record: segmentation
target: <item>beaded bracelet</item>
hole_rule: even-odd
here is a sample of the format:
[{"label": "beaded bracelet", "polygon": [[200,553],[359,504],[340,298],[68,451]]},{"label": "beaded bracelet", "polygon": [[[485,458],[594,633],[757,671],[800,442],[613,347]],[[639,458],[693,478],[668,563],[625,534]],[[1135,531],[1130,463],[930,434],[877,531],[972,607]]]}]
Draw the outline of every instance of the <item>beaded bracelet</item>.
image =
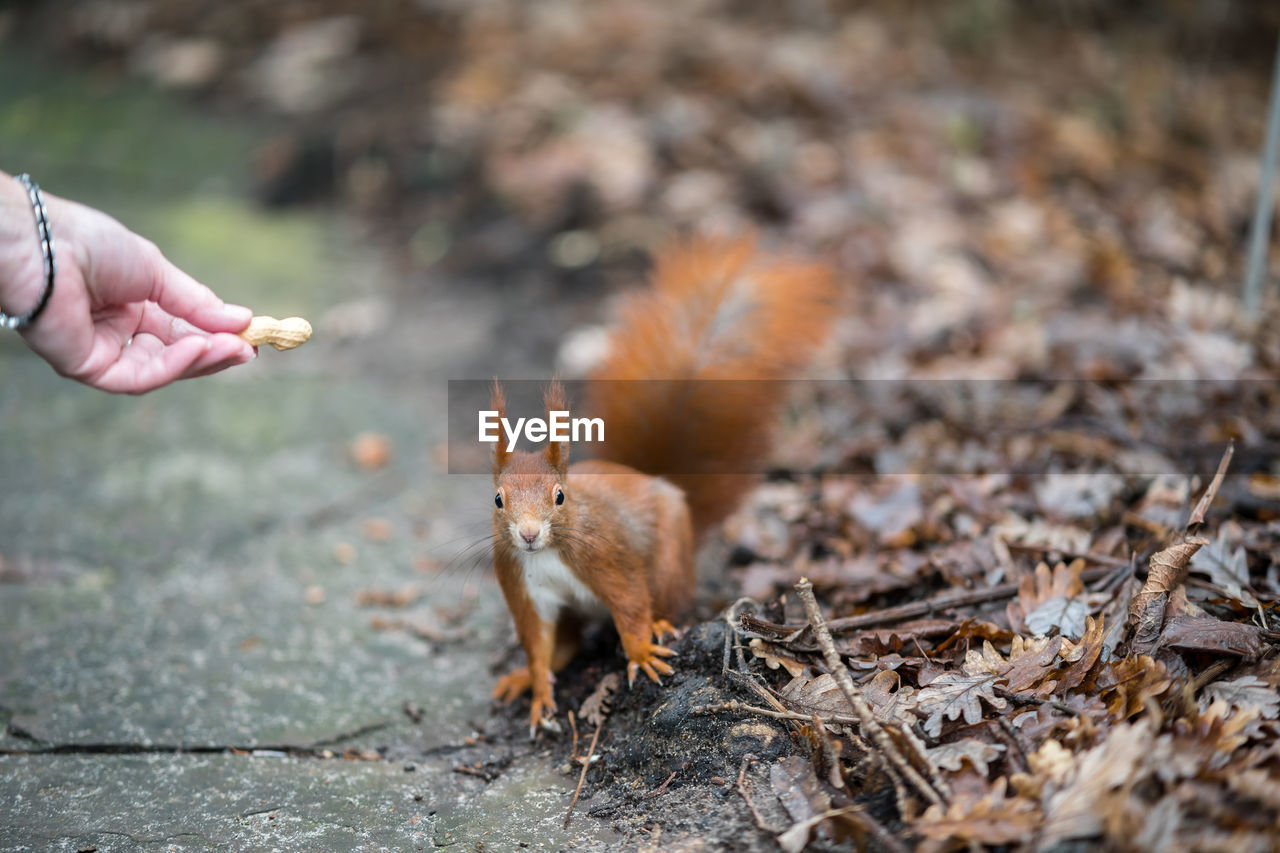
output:
[{"label": "beaded bracelet", "polygon": [[0,328],[21,329],[30,325],[42,312],[48,303],[53,290],[56,271],[52,237],[47,217],[47,212],[39,186],[25,173],[14,178],[26,189],[35,216],[37,235],[41,248],[45,280],[44,290],[35,307],[26,315],[10,315],[0,309]]}]

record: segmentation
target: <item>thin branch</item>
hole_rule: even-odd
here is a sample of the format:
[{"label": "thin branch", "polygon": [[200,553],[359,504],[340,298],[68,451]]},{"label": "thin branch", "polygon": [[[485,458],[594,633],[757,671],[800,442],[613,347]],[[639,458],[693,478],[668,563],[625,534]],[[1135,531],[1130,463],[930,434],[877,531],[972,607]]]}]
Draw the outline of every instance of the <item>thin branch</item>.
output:
[{"label": "thin branch", "polygon": [[1021,694],[996,686],[993,691],[998,695],[1020,705],[1046,705],[1070,716],[1082,716],[1079,711],[1059,701]]},{"label": "thin branch", "polygon": [[[854,616],[833,619],[826,623],[831,632],[838,633],[867,628],[933,614],[940,611],[1012,597],[1018,593],[1018,583],[1006,583],[986,588],[948,593],[923,601],[919,601]],[[740,623],[748,630],[779,636],[793,634],[806,628],[807,624],[778,624],[745,613],[740,616]],[[1116,566],[1106,566],[1082,571],[1081,580],[1086,583],[1095,581],[1109,576]]]},{"label": "thin branch", "polygon": [[758,827],[762,830],[771,834],[776,834],[780,831],[766,822],[757,809],[748,792],[746,784],[746,772],[751,761],[756,757],[748,752],[743,758],[737,780],[736,788],[751,812]]},{"label": "thin branch", "polygon": [[676,775],[676,771],[672,771],[663,783],[657,788],[643,795],[642,799],[648,799],[656,797],[662,794],[667,788]]},{"label": "thin branch", "polygon": [[[768,709],[750,705],[736,700],[732,700],[723,703],[693,706],[689,712],[695,715],[702,715],[723,712],[738,712],[758,715],[776,719],[811,723],[814,713],[807,714],[793,711]],[[825,724],[857,725],[860,721],[854,716],[829,714],[816,716]]]},{"label": "thin branch", "polygon": [[907,760],[896,747],[866,701],[857,691],[850,675],[834,645],[831,635],[814,595],[812,583],[804,577],[795,586],[822,651],[827,666],[858,718],[862,732],[886,758],[889,765],[931,804],[944,805],[943,786],[940,781],[934,782],[925,779]]},{"label": "thin branch", "polygon": [[1189,530],[1203,522],[1208,509],[1218,492],[1234,453],[1234,439],[1228,445],[1220,461],[1216,472],[1214,476],[1191,515],[1184,529]]},{"label": "thin branch", "polygon": [[603,720],[594,732],[586,759],[583,763],[583,767],[572,799],[564,820],[563,828],[568,829],[573,812],[580,795],[581,790],[585,780],[585,776],[590,766],[603,725]]},{"label": "thin branch", "polygon": [[1218,660],[1198,674],[1187,686],[1192,696],[1198,694],[1201,689],[1217,678],[1221,674],[1235,665],[1235,660]]}]

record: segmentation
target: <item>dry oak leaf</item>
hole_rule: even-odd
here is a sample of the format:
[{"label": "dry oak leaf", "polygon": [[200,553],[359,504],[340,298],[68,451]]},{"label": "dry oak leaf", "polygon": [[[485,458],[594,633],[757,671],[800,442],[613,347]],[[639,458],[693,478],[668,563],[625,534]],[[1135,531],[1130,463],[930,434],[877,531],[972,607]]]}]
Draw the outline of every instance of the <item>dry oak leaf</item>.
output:
[{"label": "dry oak leaf", "polygon": [[597,728],[603,723],[610,710],[611,694],[615,692],[619,686],[621,681],[620,673],[612,672],[602,677],[593,692],[585,699],[580,707],[578,717],[586,720]]},{"label": "dry oak leaf", "polygon": [[902,623],[891,628],[870,629],[859,632],[837,644],[837,650],[847,657],[863,657],[893,653],[909,647],[913,649],[922,644],[927,648],[933,640],[953,637],[960,624],[953,620],[941,619],[922,619]]},{"label": "dry oak leaf", "polygon": [[1141,712],[1148,700],[1152,700],[1164,693],[1173,683],[1164,664],[1146,655],[1133,655],[1106,664],[1097,675],[1094,688],[1097,696],[1104,701],[1109,715],[1118,720],[1125,720]]},{"label": "dry oak leaf", "polygon": [[1236,793],[1261,803],[1273,812],[1280,812],[1280,773],[1260,768],[1252,768],[1247,770],[1233,772],[1226,774],[1227,785]]},{"label": "dry oak leaf", "polygon": [[[1130,818],[1123,824],[1132,831],[1135,817],[1141,820],[1141,828],[1133,835],[1129,845],[1132,849],[1148,851],[1178,850],[1179,836],[1187,810],[1184,805],[1183,795],[1175,793],[1165,795],[1152,807],[1135,797],[1128,800],[1125,818]],[[1119,826],[1109,826],[1113,838]]]},{"label": "dry oak leaf", "polygon": [[925,754],[934,768],[956,772],[961,770],[966,760],[985,778],[989,773],[989,764],[1000,758],[1007,748],[1003,745],[989,743],[973,738],[964,738],[959,740],[936,747],[926,749]]},{"label": "dry oak leaf", "polygon": [[1054,783],[1061,783],[1077,762],[1074,753],[1067,749],[1057,740],[1049,740],[1042,744],[1039,750],[1027,756],[1028,764],[1036,776],[1044,776]]},{"label": "dry oak leaf", "polygon": [[1037,636],[1047,635],[1056,629],[1062,635],[1074,639],[1082,636],[1085,626],[1085,621],[1091,612],[1091,605],[1081,598],[1067,598],[1056,596],[1041,604],[1025,616],[1024,621],[1028,631]]},{"label": "dry oak leaf", "polygon": [[1134,595],[1129,607],[1129,621],[1133,628],[1133,647],[1135,651],[1143,652],[1151,650],[1157,643],[1164,620],[1164,616],[1168,597],[1185,579],[1189,561],[1203,545],[1208,544],[1207,540],[1200,538],[1190,538],[1173,545],[1153,555],[1150,561],[1149,575],[1142,589]]},{"label": "dry oak leaf", "polygon": [[1229,681],[1214,682],[1205,687],[1200,696],[1200,707],[1202,714],[1213,701],[1222,701],[1235,708],[1247,709],[1252,708],[1257,710],[1261,717],[1275,720],[1280,713],[1280,692],[1275,688],[1256,676],[1249,675]]},{"label": "dry oak leaf", "polygon": [[1217,655],[1229,655],[1246,658],[1256,658],[1262,655],[1265,649],[1260,629],[1252,624],[1240,622],[1230,622],[1207,616],[1177,614],[1167,619],[1160,636],[1161,645],[1184,651],[1208,652]]},{"label": "dry oak leaf", "polygon": [[1013,692],[1020,692],[1037,686],[1055,672],[1052,668],[1063,642],[1063,637],[1027,639],[1016,634],[1011,641],[1009,658],[1005,659],[989,642],[984,641],[981,652],[970,648],[961,669],[966,675],[975,676],[983,674],[993,675],[1004,680],[1008,689]]},{"label": "dry oak leaf", "polygon": [[749,645],[755,657],[763,659],[770,669],[784,668],[793,678],[798,678],[804,672],[805,666],[799,661],[782,653],[778,646],[770,644],[759,638],[750,639]]},{"label": "dry oak leaf", "polygon": [[958,673],[944,673],[919,692],[917,711],[926,717],[924,728],[929,735],[936,738],[941,734],[944,718],[954,720],[963,717],[966,723],[972,725],[981,721],[983,715],[980,701],[984,700],[995,709],[1002,710],[1007,706],[1007,701],[994,693],[997,677],[990,675],[969,676]]},{"label": "dry oak leaf", "polygon": [[831,806],[830,797],[823,789],[810,762],[803,757],[791,756],[780,759],[770,767],[770,780],[771,788],[794,822],[804,821],[829,810]]},{"label": "dry oak leaf", "polygon": [[845,835],[844,830],[857,829],[857,821],[849,822],[848,808],[831,810],[830,796],[824,791],[810,762],[803,758],[793,756],[780,759],[770,769],[771,788],[794,822],[790,828],[777,836],[778,845],[788,853],[800,853],[807,845],[810,836],[815,828],[829,820],[828,827],[838,836]]},{"label": "dry oak leaf", "polygon": [[992,622],[969,618],[957,624],[953,633],[937,645],[935,651],[942,652],[959,643],[963,643],[977,639],[989,640],[1001,644],[1011,641],[1017,635],[1007,629]]},{"label": "dry oak leaf", "polygon": [[1071,520],[1085,520],[1095,518],[1110,505],[1115,497],[1124,487],[1124,479],[1115,473],[1104,469],[1087,473],[1071,472],[1067,473],[1051,472],[1038,480],[1034,489],[1037,504],[1047,514]]},{"label": "dry oak leaf", "polygon": [[881,545],[887,548],[906,548],[913,545],[925,520],[924,508],[919,484],[913,480],[907,479],[887,494],[875,496],[859,491],[849,503],[848,511],[860,526],[873,532]]},{"label": "dry oak leaf", "polygon": [[1021,841],[1033,835],[1041,820],[1040,810],[1035,802],[1018,796],[1006,797],[1007,780],[1002,776],[992,785],[989,794],[975,801],[955,800],[944,810],[940,805],[931,805],[921,817],[912,823],[912,828],[928,838],[936,840],[956,839],[962,841],[993,845],[1009,844]]},{"label": "dry oak leaf", "polygon": [[1010,565],[1012,560],[1007,543],[1024,544],[1067,553],[1083,553],[1090,550],[1093,536],[1085,530],[1073,526],[1052,524],[1042,519],[1027,520],[1017,516],[1010,516],[991,528],[993,548],[1003,564]]},{"label": "dry oak leaf", "polygon": [[[796,676],[779,692],[782,698],[805,713],[816,713],[820,715],[852,715],[852,710],[832,675],[824,673],[815,677]],[[896,673],[887,673],[896,679]]]},{"label": "dry oak leaf", "polygon": [[1086,620],[1085,632],[1077,644],[1068,639],[1064,639],[1061,651],[1062,660],[1068,664],[1065,670],[1060,670],[1052,687],[1052,693],[1063,695],[1089,682],[1092,677],[1096,677],[1096,669],[1103,652],[1107,635],[1102,617],[1095,619],[1091,617]]},{"label": "dry oak leaf", "polygon": [[[1081,576],[1085,563],[1078,559],[1069,564],[1059,563],[1051,569],[1044,561],[1038,564],[1032,574],[1024,573],[1019,581],[1018,597],[1005,608],[1012,628],[1035,634],[1046,634],[1055,627],[1059,627],[1062,634],[1077,638],[1083,630],[1083,619],[1092,609],[1087,600],[1080,604],[1071,604],[1085,592]],[[1034,614],[1036,623],[1034,628],[1029,622]],[[1068,620],[1064,628],[1061,620]]]},{"label": "dry oak leaf", "polygon": [[1177,774],[1184,778],[1192,778],[1198,775],[1207,767],[1223,767],[1233,753],[1248,742],[1256,727],[1259,716],[1258,707],[1234,709],[1225,701],[1217,700],[1210,703],[1194,723],[1181,725],[1175,730],[1179,737],[1175,746],[1171,751],[1176,760],[1170,760],[1162,770],[1167,777]]},{"label": "dry oak leaf", "polygon": [[882,670],[862,687],[863,696],[879,720],[896,720],[912,724],[917,720],[912,711],[918,703],[918,690],[908,685],[902,685],[899,674],[890,670]]},{"label": "dry oak leaf", "polygon": [[[797,677],[782,688],[780,696],[799,710],[824,716],[838,715],[847,717],[853,715],[853,710],[832,675],[824,673],[813,678]],[[914,725],[916,718],[912,711],[916,704],[917,691],[909,685],[901,685],[899,675],[891,670],[882,670],[861,687],[863,698],[867,701],[877,718],[883,721],[896,720]]]},{"label": "dry oak leaf", "polygon": [[1150,773],[1148,762],[1154,759],[1155,742],[1149,720],[1142,720],[1133,724],[1121,724],[1112,728],[1108,737],[1079,757],[1059,784],[1047,786],[1043,805],[1045,817],[1038,849],[1047,849],[1064,840],[1093,837],[1102,834],[1108,801],[1113,800],[1112,791],[1136,783]]},{"label": "dry oak leaf", "polygon": [[1220,588],[1246,608],[1253,609],[1259,607],[1259,602],[1246,588],[1249,583],[1249,574],[1246,550],[1241,546],[1232,551],[1225,531],[1220,531],[1218,537],[1212,542],[1192,556],[1188,570],[1206,575],[1212,583]]}]

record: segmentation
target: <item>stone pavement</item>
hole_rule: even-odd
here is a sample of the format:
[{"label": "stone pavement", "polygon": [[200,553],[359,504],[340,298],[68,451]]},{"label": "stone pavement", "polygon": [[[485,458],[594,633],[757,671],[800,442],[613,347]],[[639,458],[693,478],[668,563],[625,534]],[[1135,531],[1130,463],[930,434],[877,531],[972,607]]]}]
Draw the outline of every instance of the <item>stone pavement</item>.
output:
[{"label": "stone pavement", "polygon": [[[417,293],[383,269],[346,224],[312,213],[269,218],[227,193],[179,192],[150,207],[130,191],[146,182],[132,174],[92,185],[46,179],[59,193],[102,205],[121,199],[120,218],[155,237],[167,253],[229,298],[268,313],[308,315],[316,324],[316,339],[293,353],[263,352],[252,365],[136,398],[107,396],[58,377],[13,335],[0,337],[0,772],[0,850],[309,850],[524,849],[600,847],[612,833],[605,825],[579,817],[570,833],[559,829],[575,781],[553,768],[551,753],[523,747],[493,783],[454,772],[455,762],[489,757],[473,737],[490,716],[491,666],[511,641],[508,618],[486,567],[454,558],[487,527],[489,495],[485,478],[444,475],[435,448],[444,440],[446,379],[491,375],[528,361],[503,328],[511,316],[491,289],[451,287],[420,274]],[[388,435],[395,452],[388,467],[371,472],[354,463],[348,451],[354,435],[371,430]],[[362,590],[400,590],[412,583],[421,596],[404,608],[360,606]],[[426,624],[430,640],[398,626]]]}]

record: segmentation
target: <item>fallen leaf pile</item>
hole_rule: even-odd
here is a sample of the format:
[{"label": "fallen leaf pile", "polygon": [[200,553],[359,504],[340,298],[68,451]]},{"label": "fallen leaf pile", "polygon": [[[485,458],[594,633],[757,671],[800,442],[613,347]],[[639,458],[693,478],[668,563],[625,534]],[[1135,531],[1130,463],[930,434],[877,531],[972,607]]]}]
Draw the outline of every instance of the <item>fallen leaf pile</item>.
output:
[{"label": "fallen leaf pile", "polygon": [[[746,611],[737,628],[758,664],[746,671],[771,674],[754,682],[757,705],[703,709],[715,713],[755,713],[784,719],[814,746],[808,766],[780,762],[773,772],[794,780],[780,798],[796,822],[778,837],[783,849],[799,851],[812,832],[882,838],[940,851],[978,844],[1039,851],[1069,840],[1103,841],[1109,849],[1274,849],[1280,840],[1276,818],[1280,785],[1280,632],[1274,522],[1224,523],[1212,540],[1185,529],[1167,530],[1167,542],[1117,533],[1100,553],[1094,539],[1041,541],[1028,551],[1057,561],[1038,561],[1011,547],[996,524],[986,535],[991,545],[966,574],[953,577],[966,588],[882,608],[867,603],[928,588],[931,578],[956,573],[947,545],[907,561],[914,573],[899,585],[843,583],[839,565],[822,577],[830,598],[854,613],[834,618],[780,622]],[[894,838],[865,804],[884,783],[893,785],[901,829]],[[1230,450],[1197,508],[1185,506],[1192,528],[1200,524],[1224,482]],[[876,520],[896,532],[901,513],[862,513],[849,509],[850,522]],[[884,568],[892,568],[911,541],[878,549]],[[840,672],[851,674],[856,695],[852,700],[839,685]],[[826,629],[839,664],[833,671],[821,637]],[[786,804],[803,790],[808,810]],[[809,504],[821,507],[822,489],[812,489]],[[1135,503],[1147,496],[1135,488],[1126,492]],[[1065,558],[1065,541],[1081,555]],[[870,727],[857,702],[873,712]]]}]

